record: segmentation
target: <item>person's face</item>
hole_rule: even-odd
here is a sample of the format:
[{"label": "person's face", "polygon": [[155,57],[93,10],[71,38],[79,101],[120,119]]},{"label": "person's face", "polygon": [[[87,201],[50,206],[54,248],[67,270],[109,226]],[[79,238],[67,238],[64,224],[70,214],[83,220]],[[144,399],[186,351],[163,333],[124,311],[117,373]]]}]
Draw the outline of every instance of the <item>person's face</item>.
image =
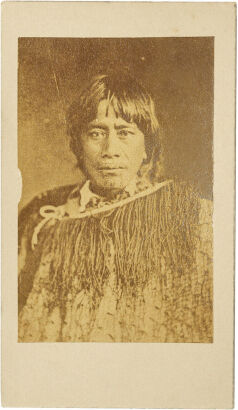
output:
[{"label": "person's face", "polygon": [[105,194],[112,193],[122,190],[134,179],[143,161],[146,157],[144,138],[144,134],[140,131],[135,123],[130,123],[119,117],[117,117],[112,106],[108,104],[108,100],[102,100],[99,104],[96,118],[90,123],[81,137],[81,142],[84,168],[95,189],[101,191]]}]

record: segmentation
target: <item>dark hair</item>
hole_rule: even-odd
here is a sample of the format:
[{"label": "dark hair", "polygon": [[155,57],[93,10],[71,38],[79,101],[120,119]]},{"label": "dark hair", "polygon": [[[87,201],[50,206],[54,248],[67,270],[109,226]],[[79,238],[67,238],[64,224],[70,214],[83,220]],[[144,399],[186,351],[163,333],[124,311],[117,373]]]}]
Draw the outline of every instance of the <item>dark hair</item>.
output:
[{"label": "dark hair", "polygon": [[133,78],[127,74],[118,74],[115,73],[107,75],[100,75],[93,78],[88,85],[83,90],[76,101],[71,106],[68,112],[67,121],[68,132],[70,136],[70,146],[77,159],[79,167],[82,169],[82,165],[80,136],[89,123],[96,117],[99,102],[104,99],[108,99],[108,104],[113,106],[116,115],[128,122],[134,122],[143,133],[145,137],[145,147],[148,161],[157,157],[159,152],[158,121],[155,112],[154,102],[150,94],[144,88],[144,87]]}]

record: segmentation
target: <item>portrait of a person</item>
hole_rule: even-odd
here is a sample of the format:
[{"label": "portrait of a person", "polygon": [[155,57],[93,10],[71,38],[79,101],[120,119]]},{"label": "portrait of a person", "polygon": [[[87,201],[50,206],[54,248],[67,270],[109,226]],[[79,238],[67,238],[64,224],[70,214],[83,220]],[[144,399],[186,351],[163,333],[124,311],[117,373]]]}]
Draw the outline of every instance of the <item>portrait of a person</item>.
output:
[{"label": "portrait of a person", "polygon": [[158,165],[162,150],[160,121],[152,94],[139,80],[124,72],[111,72],[94,76],[78,94],[68,110],[66,120],[71,149],[85,178],[83,183],[57,187],[37,196],[23,208],[19,216],[19,264],[18,297],[19,315],[18,342],[136,342],[209,343],[213,342],[212,239],[212,201],[201,197],[191,185],[175,178],[171,179],[163,176]]}]

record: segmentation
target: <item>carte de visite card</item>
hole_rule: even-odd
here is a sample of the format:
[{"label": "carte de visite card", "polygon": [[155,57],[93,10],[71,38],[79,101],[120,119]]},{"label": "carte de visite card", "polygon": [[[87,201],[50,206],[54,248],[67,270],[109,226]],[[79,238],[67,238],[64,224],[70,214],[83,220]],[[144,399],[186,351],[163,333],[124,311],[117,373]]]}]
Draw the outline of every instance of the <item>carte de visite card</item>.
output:
[{"label": "carte de visite card", "polygon": [[236,8],[235,3],[4,2],[2,6],[3,39],[3,109],[2,119],[3,181],[2,210],[3,232],[2,255],[2,393],[4,407],[45,407],[233,408],[234,267],[235,65],[235,38]]}]

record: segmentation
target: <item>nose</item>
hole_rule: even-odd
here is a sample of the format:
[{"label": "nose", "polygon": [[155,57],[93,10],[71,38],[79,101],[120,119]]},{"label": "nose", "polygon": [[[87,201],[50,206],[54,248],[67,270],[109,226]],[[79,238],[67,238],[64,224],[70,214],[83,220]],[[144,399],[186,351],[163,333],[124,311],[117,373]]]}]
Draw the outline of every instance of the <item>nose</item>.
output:
[{"label": "nose", "polygon": [[120,148],[119,148],[117,139],[116,134],[114,131],[111,131],[107,136],[104,141],[104,143],[102,149],[102,157],[105,158],[109,158],[120,157],[120,153],[119,152]]}]

